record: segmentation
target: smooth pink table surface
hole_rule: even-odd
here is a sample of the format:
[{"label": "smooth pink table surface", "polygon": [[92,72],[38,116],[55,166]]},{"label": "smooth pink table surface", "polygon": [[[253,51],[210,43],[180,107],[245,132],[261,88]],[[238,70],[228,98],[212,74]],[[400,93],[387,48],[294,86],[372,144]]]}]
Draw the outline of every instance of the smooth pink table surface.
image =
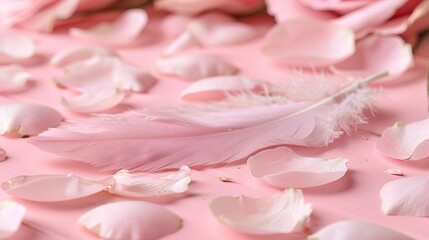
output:
[{"label": "smooth pink table surface", "polygon": [[[343,178],[331,184],[303,190],[305,201],[313,204],[314,211],[309,224],[309,232],[314,232],[326,225],[343,219],[361,219],[381,224],[420,240],[429,239],[429,219],[425,218],[396,216],[386,216],[380,210],[379,190],[382,185],[401,177],[384,174],[387,168],[400,168],[406,176],[429,175],[429,159],[411,162],[398,161],[381,156],[375,149],[375,141],[384,128],[392,125],[397,121],[410,122],[429,117],[427,106],[425,71],[416,67],[394,82],[383,85],[384,95],[379,98],[377,115],[369,118],[369,124],[360,126],[358,130],[350,136],[344,136],[326,148],[293,148],[299,153],[310,156],[345,157],[349,159],[348,165],[349,170]],[[178,214],[184,221],[183,229],[163,239],[285,239],[284,236],[252,236],[237,233],[217,223],[211,215],[207,205],[214,197],[225,195],[247,195],[257,197],[278,193],[283,190],[268,186],[252,176],[245,163],[240,162],[227,166],[194,170],[192,174],[193,181],[188,192],[179,196],[148,199],[144,200],[161,204]],[[24,226],[10,239],[97,239],[76,223],[79,216],[88,210],[107,202],[131,199],[101,193],[83,199],[54,203],[40,203],[15,199],[26,206],[28,210]],[[78,45],[90,45],[71,39],[65,33],[43,34],[23,32],[29,35],[37,42],[38,59],[26,66],[32,77],[31,83],[26,91],[8,95],[0,95],[0,104],[19,102],[39,103],[51,106],[58,110],[68,119],[87,117],[66,111],[60,104],[60,97],[70,95],[69,91],[57,88],[52,80],[55,70],[46,63],[49,57],[59,50]],[[75,161],[61,158],[40,151],[28,143],[26,139],[0,136],[0,145],[8,152],[9,160],[0,163],[0,183],[18,175],[43,174],[74,174],[90,178],[101,178],[111,173],[101,172],[97,168]],[[275,65],[260,52],[263,37],[253,41],[235,46],[206,48],[198,51],[216,54],[242,69],[240,74],[260,79],[280,81],[287,78],[289,70]],[[163,49],[172,39],[163,37],[156,24],[159,18],[153,17],[149,26],[142,35],[143,44],[131,47],[116,49],[124,59],[155,73],[154,66],[155,60]],[[160,106],[178,102],[179,94],[190,82],[159,76],[160,82],[146,94],[132,94],[119,106],[109,112],[116,112],[150,106]],[[267,17],[253,17],[246,20],[265,31],[273,22]],[[0,190],[0,201],[11,198]],[[218,177],[229,177],[234,182],[221,182]]]}]

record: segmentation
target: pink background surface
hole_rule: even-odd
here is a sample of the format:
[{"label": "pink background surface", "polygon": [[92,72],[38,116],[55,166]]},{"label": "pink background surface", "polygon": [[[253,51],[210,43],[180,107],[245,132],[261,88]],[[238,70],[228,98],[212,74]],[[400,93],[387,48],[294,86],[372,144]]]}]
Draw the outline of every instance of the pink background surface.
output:
[{"label": "pink background surface", "polygon": [[[407,162],[389,159],[378,154],[375,149],[375,141],[384,128],[392,125],[397,121],[410,122],[429,117],[427,106],[425,71],[416,67],[394,82],[383,85],[385,95],[379,98],[377,114],[369,119],[369,125],[361,125],[357,131],[350,136],[345,136],[326,148],[315,149],[303,148],[293,148],[299,153],[309,156],[337,157],[342,156],[349,159],[348,166],[349,170],[343,178],[331,184],[303,190],[305,201],[313,204],[314,211],[309,224],[308,232],[314,232],[326,225],[343,219],[360,219],[378,223],[397,230],[417,239],[427,239],[429,235],[428,218],[394,216],[386,216],[380,210],[379,190],[384,183],[400,178],[383,173],[387,168],[400,168],[406,176],[429,175],[429,159],[412,162]],[[187,193],[172,197],[154,198],[145,200],[161,204],[178,214],[184,221],[183,229],[163,239],[266,239],[268,238],[240,234],[218,224],[211,215],[208,206],[209,202],[215,197],[225,195],[247,195],[255,197],[266,196],[283,191],[264,184],[252,176],[245,163],[240,162],[229,166],[193,170],[192,176],[193,180]],[[25,224],[11,239],[91,239],[96,238],[76,223],[79,216],[88,210],[107,202],[131,199],[102,193],[82,199],[55,203],[40,203],[15,199],[28,208]],[[47,64],[46,60],[54,53],[65,48],[80,45],[89,45],[69,38],[65,33],[58,33],[51,35],[23,32],[29,35],[36,41],[39,61],[25,65],[32,76],[31,84],[24,92],[7,95],[0,95],[0,104],[19,102],[28,102],[49,105],[60,111],[68,120],[87,116],[74,114],[61,107],[60,98],[71,93],[67,90],[57,88],[52,80],[55,70]],[[102,178],[109,174],[91,166],[67,159],[63,159],[41,151],[32,146],[24,139],[1,136],[0,144],[9,154],[9,160],[0,163],[0,182],[19,175],[42,174],[74,174],[89,178]],[[287,77],[288,70],[273,64],[260,52],[263,37],[253,41],[235,46],[209,48],[197,51],[215,54],[241,68],[241,74],[259,79],[280,81]],[[163,37],[157,25],[158,17],[152,17],[150,25],[142,35],[143,44],[137,46],[117,49],[123,59],[154,72],[154,62],[164,48],[172,39]],[[159,76],[160,82],[146,94],[130,94],[121,105],[109,112],[116,112],[143,107],[167,105],[178,101],[179,94],[190,82]],[[254,17],[246,19],[265,31],[272,23],[271,19],[263,17]],[[230,177],[234,182],[221,182],[218,177]],[[11,198],[0,190],[0,200]],[[273,236],[269,239],[284,239],[284,236]],[[34,231],[34,227],[46,230],[46,232]]]}]

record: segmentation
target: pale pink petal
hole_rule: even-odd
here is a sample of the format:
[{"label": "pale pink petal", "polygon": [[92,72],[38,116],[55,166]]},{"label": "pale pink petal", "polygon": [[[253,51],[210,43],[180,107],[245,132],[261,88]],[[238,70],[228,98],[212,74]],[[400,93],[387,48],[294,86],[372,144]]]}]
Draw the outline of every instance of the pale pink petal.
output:
[{"label": "pale pink petal", "polygon": [[196,14],[207,11],[212,10],[220,10],[225,12],[236,13],[244,12],[244,13],[253,11],[263,6],[264,0],[246,0],[242,1],[220,0],[206,0],[202,1],[198,0],[188,0],[184,1],[180,0],[155,0],[154,3],[156,9],[160,9],[179,13],[190,14]]},{"label": "pale pink petal", "polygon": [[3,161],[5,161],[7,159],[7,155],[6,151],[2,148],[0,146],[0,162]]},{"label": "pale pink petal", "polygon": [[301,4],[302,4],[315,10],[320,11],[333,11],[341,13],[345,13],[350,12],[365,6],[374,1],[370,0],[365,0],[343,1],[337,1],[315,0],[300,0]]},{"label": "pale pink petal", "polygon": [[29,136],[36,135],[50,128],[57,127],[61,123],[62,117],[57,111],[49,107],[41,105],[33,104],[9,104],[5,105],[0,105],[0,134],[15,133],[21,136]]},{"label": "pale pink petal", "polygon": [[189,23],[187,28],[192,34],[202,45],[207,46],[221,46],[235,44],[245,42],[253,39],[260,34],[250,25],[233,20],[229,21],[206,18],[201,17],[201,18],[194,20]]},{"label": "pale pink petal", "polygon": [[386,183],[380,190],[381,206],[382,212],[389,215],[398,215],[422,217],[429,217],[429,177],[406,177],[408,178],[403,178]]},{"label": "pale pink petal", "polygon": [[158,71],[162,74],[174,76],[182,79],[191,81],[214,76],[227,75],[233,75],[237,73],[238,69],[232,65],[217,57],[210,55],[190,54],[185,55],[173,56],[171,57],[158,59],[156,66]]},{"label": "pale pink petal", "polygon": [[48,202],[63,201],[81,198],[100,192],[106,187],[103,184],[76,176],[72,174],[67,175],[26,175],[18,176],[2,183],[1,187],[3,191],[12,196],[18,198],[35,201],[44,202]]},{"label": "pale pink petal", "polygon": [[111,78],[116,87],[123,90],[137,92],[146,92],[153,86],[158,82],[158,79],[154,77],[151,73],[140,68],[123,62],[118,62],[114,68]]},{"label": "pale pink petal", "polygon": [[325,66],[339,62],[345,59],[353,54],[355,50],[355,40],[353,32],[346,28],[338,27],[328,23],[304,20],[295,20],[281,23],[272,28],[267,35],[264,48],[263,49],[264,53],[277,62],[284,64],[309,67],[314,66]]},{"label": "pale pink petal", "polygon": [[359,9],[336,19],[332,20],[332,24],[333,23],[340,26],[351,28],[353,31],[358,32],[365,30],[365,28],[375,27],[385,22],[391,18],[395,14],[397,10],[405,4],[408,0],[391,0],[389,1],[374,1],[366,6]]},{"label": "pale pink petal", "polygon": [[247,164],[254,177],[259,178],[271,185],[283,188],[302,188],[313,187],[323,185],[337,180],[344,176],[347,171],[346,164],[347,160],[341,157],[333,159],[304,157],[296,154],[292,149],[285,147],[280,148],[265,150],[249,158]]},{"label": "pale pink petal", "polygon": [[96,235],[104,239],[158,239],[162,237],[173,233],[180,229],[182,225],[182,221],[177,215],[163,207],[152,203],[132,201],[125,201],[121,202],[109,203],[95,208],[85,213],[79,218],[78,223]]},{"label": "pale pink petal", "polygon": [[111,23],[101,23],[87,30],[75,28],[70,30],[69,34],[73,37],[80,40],[109,45],[124,45],[129,44],[135,41],[142,31],[146,25],[148,21],[148,17],[146,12],[142,9],[131,9],[133,10],[128,10],[121,15],[118,19]]},{"label": "pale pink petal", "polygon": [[276,22],[280,23],[286,21],[294,19],[316,19],[325,20],[337,17],[334,13],[327,12],[315,10],[306,6],[300,2],[302,0],[266,0],[267,10],[269,14],[275,17]]},{"label": "pale pink petal", "polygon": [[109,6],[116,2],[118,0],[96,0],[98,1],[90,0],[79,0],[79,4],[77,8],[77,11],[84,11],[101,9]]},{"label": "pale pink petal", "polygon": [[126,92],[121,89],[117,88],[102,88],[95,91],[91,91],[83,92],[79,95],[74,97],[68,98],[63,97],[61,102],[63,106],[70,110],[75,112],[86,113],[92,113],[101,112],[112,108],[116,106],[122,102],[126,95]]},{"label": "pale pink petal", "polygon": [[388,169],[383,172],[390,175],[400,176],[404,176],[404,175],[400,169]]},{"label": "pale pink petal", "polygon": [[236,197],[225,196],[214,199],[210,204],[210,209],[214,217],[220,222],[238,231],[246,233],[255,234],[296,233],[304,230],[306,224],[309,220],[312,210],[311,204],[304,203],[303,195],[301,190],[289,189],[283,193],[263,198],[252,198],[244,196]]},{"label": "pale pink petal", "polygon": [[87,60],[97,56],[100,57],[115,56],[115,54],[112,50],[100,47],[73,47],[75,48],[70,48],[63,51],[61,51],[55,54],[50,60],[51,65],[58,67],[65,67],[65,66],[73,63],[78,61]]},{"label": "pale pink petal", "polygon": [[389,72],[389,79],[401,75],[413,65],[413,55],[411,45],[407,44],[399,36],[385,36],[371,35],[359,41],[356,46],[356,50],[355,54],[343,61],[333,66],[332,70],[335,74],[347,76],[363,77],[380,72]]},{"label": "pale pink petal", "polygon": [[176,174],[167,176],[162,178],[156,178],[147,176],[143,174],[132,174],[126,170],[122,170],[116,173],[113,177],[113,183],[107,189],[108,192],[115,194],[124,196],[137,197],[148,197],[168,195],[172,194],[181,193],[185,192],[188,188],[188,185],[191,181],[191,172],[189,167],[183,166]]},{"label": "pale pink petal", "polygon": [[424,158],[429,157],[429,132],[421,130],[429,128],[429,119],[426,119],[408,124],[404,124],[400,122],[395,123],[392,127],[386,128],[383,132],[381,136],[376,142],[376,149],[381,153],[392,158],[403,160],[419,160]]},{"label": "pale pink petal", "polygon": [[0,66],[0,93],[5,92],[10,92],[22,89],[24,87],[30,76],[25,70],[25,69],[17,65],[9,65],[7,66]]},{"label": "pale pink petal", "polygon": [[191,84],[179,94],[182,100],[191,101],[218,101],[237,94],[248,93],[256,93],[254,94],[263,93],[268,93],[271,86],[270,83],[257,80],[241,76],[218,76],[199,80]]},{"label": "pale pink petal", "polygon": [[26,209],[24,206],[12,201],[1,201],[0,204],[0,239],[8,238],[9,237],[13,235],[19,228],[24,218],[25,212],[26,214]]},{"label": "pale pink petal", "polygon": [[201,45],[198,40],[196,40],[192,33],[188,31],[184,32],[180,35],[164,49],[162,53],[164,56],[168,56],[173,55],[182,51],[195,48],[201,47]]},{"label": "pale pink petal", "polygon": [[176,37],[183,33],[186,29],[188,24],[192,19],[192,17],[188,15],[176,14],[170,14],[162,19],[161,27],[164,34],[171,37]]},{"label": "pale pink petal", "polygon": [[35,52],[35,47],[33,41],[28,37],[24,35],[20,35],[5,33],[0,33],[0,63],[5,63],[17,61],[30,58],[34,56]]},{"label": "pale pink petal", "polygon": [[364,221],[354,220],[345,220],[328,225],[312,235],[308,236],[307,240],[374,240],[412,240],[413,238],[408,237],[400,233],[380,225]]}]

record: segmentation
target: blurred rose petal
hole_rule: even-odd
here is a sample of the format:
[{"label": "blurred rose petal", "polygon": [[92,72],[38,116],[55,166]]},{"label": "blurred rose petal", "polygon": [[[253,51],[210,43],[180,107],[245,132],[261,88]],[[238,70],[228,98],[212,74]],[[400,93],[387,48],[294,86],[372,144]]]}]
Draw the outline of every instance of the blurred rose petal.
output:
[{"label": "blurred rose petal", "polygon": [[106,88],[101,88],[95,91],[86,91],[77,96],[68,98],[63,97],[61,102],[63,106],[72,111],[82,113],[93,113],[102,112],[106,110],[110,109],[116,106],[122,102],[126,95],[126,92],[118,88],[112,88],[108,87]]},{"label": "blurred rose petal", "polygon": [[153,86],[158,82],[158,79],[154,77],[151,73],[140,68],[136,66],[131,65],[124,62],[118,62],[114,68],[113,67],[113,72],[111,78],[116,87],[123,90],[137,92],[146,92]]},{"label": "blurred rose petal", "polygon": [[174,14],[174,13],[168,15],[162,19],[161,27],[164,34],[171,37],[176,37],[182,34],[186,29],[188,24],[192,19],[192,17],[188,15],[178,14]]},{"label": "blurred rose petal", "polygon": [[75,62],[90,59],[94,57],[100,57],[115,56],[115,53],[109,49],[100,47],[84,47],[78,46],[80,47],[75,47],[64,50],[57,53],[53,56],[50,60],[51,65],[58,67],[64,67]]},{"label": "blurred rose petal", "polygon": [[24,35],[20,35],[5,33],[0,33],[0,63],[8,63],[28,59],[34,56],[35,52],[35,47],[33,41],[28,37]]},{"label": "blurred rose petal", "polygon": [[101,238],[106,239],[158,239],[162,237],[173,233],[180,229],[182,225],[182,221],[177,215],[161,206],[152,203],[132,201],[125,201],[121,202],[109,203],[95,208],[85,213],[79,218],[78,223]]},{"label": "blurred rose petal", "polygon": [[191,181],[190,170],[188,166],[184,166],[175,174],[171,175],[161,178],[156,178],[147,176],[140,174],[132,174],[126,170],[122,170],[116,173],[113,177],[113,183],[107,189],[108,192],[119,195],[123,196],[138,197],[147,197],[168,195],[172,194],[181,193],[185,192],[188,188],[188,185]]},{"label": "blurred rose petal", "polygon": [[2,148],[0,146],[0,162],[3,161],[5,161],[7,159],[7,155],[6,151]]},{"label": "blurred rose petal", "polygon": [[315,0],[300,0],[300,2],[304,5],[309,7],[312,9],[320,11],[333,11],[341,13],[347,13],[355,10],[365,6],[370,3],[374,1],[370,0],[366,0],[344,1],[337,1]]},{"label": "blurred rose petal", "polygon": [[262,0],[224,0],[189,0],[185,1],[179,0],[155,0],[154,3],[156,9],[160,9],[179,13],[190,14],[196,14],[207,11],[212,10],[219,10],[232,13],[246,12],[253,11],[263,6],[264,1]]},{"label": "blurred rose petal", "polygon": [[347,171],[346,164],[347,160],[343,158],[328,159],[322,158],[313,158],[300,156],[294,153],[292,149],[285,147],[280,147],[280,148],[265,150],[249,158],[247,164],[251,171],[253,176],[262,180],[274,186],[284,188],[302,188],[313,187],[323,185],[337,180],[344,176]]},{"label": "blurred rose petal", "polygon": [[79,5],[78,3],[77,11],[84,11],[101,9],[109,6],[116,2],[118,0],[96,0],[98,1],[90,0],[79,0]]},{"label": "blurred rose petal", "polygon": [[218,77],[213,77],[202,79],[191,84],[185,89],[181,92],[180,96],[182,100],[191,101],[205,101],[209,102],[222,100],[228,97],[236,94],[245,93],[256,93],[254,94],[263,93],[269,93],[270,83],[257,80],[241,76],[216,76]]},{"label": "blurred rose petal", "polygon": [[17,65],[10,65],[6,66],[0,66],[0,93],[7,92],[11,92],[19,90],[23,88],[28,80],[30,76],[25,70],[25,69]]},{"label": "blurred rose petal", "polygon": [[317,232],[311,235],[306,239],[311,240],[372,240],[411,240],[413,239],[395,231],[380,225],[368,222],[356,220],[346,220],[331,224],[323,228]]},{"label": "blurred rose petal", "polygon": [[400,122],[395,123],[392,127],[386,128],[383,132],[381,136],[376,142],[376,149],[381,153],[389,157],[401,160],[419,160],[424,158],[429,157],[429,133],[421,129],[429,129],[429,119],[425,119],[423,120],[407,124],[404,124]]},{"label": "blurred rose petal", "polygon": [[305,204],[301,190],[289,189],[283,193],[263,198],[250,198],[245,196],[235,197],[226,196],[214,199],[210,204],[210,209],[214,217],[220,222],[241,232],[253,234],[270,234],[283,233],[283,234],[300,232],[304,230],[306,224],[309,220],[312,210],[311,204]]},{"label": "blurred rose petal", "polygon": [[395,15],[396,11],[405,4],[408,0],[392,0],[388,1],[373,1],[371,3],[348,14],[332,20],[334,24],[350,28],[357,33],[361,31],[365,30],[365,28],[374,27],[384,23],[385,22]]},{"label": "blurred rose petal", "polygon": [[191,81],[214,76],[227,75],[233,75],[237,73],[238,69],[232,65],[228,63],[217,57],[211,55],[191,54],[185,54],[187,55],[182,55],[163,58],[158,59],[156,66],[158,71],[162,74],[174,76],[182,79]]},{"label": "blurred rose petal", "polygon": [[18,176],[9,180],[1,185],[2,190],[14,197],[33,201],[44,202],[48,202],[63,201],[81,198],[100,192],[106,187],[102,184],[94,181],[87,180],[83,178],[71,174],[69,175],[26,175]]},{"label": "blurred rose petal", "polygon": [[11,133],[15,133],[21,136],[29,136],[36,135],[52,127],[57,127],[61,123],[62,117],[57,111],[49,107],[41,105],[33,104],[7,104],[0,106],[0,134]]},{"label": "blurred rose petal", "polygon": [[357,42],[355,54],[341,62],[334,65],[332,69],[334,73],[347,76],[364,77],[377,73],[386,71],[389,73],[389,77],[393,77],[401,75],[413,65],[413,56],[411,46],[407,44],[398,36],[383,36],[371,35]]},{"label": "blurred rose petal", "polygon": [[383,172],[390,175],[400,176],[404,176],[404,175],[400,169],[388,169]]},{"label": "blurred rose petal", "polygon": [[74,28],[69,31],[69,34],[73,37],[80,40],[102,44],[119,46],[120,45],[126,45],[131,43],[135,41],[141,33],[143,29],[146,25],[148,21],[148,17],[146,12],[142,9],[132,9],[125,12],[117,19],[113,22],[109,23],[101,23],[91,28],[86,30],[82,29]]},{"label": "blurred rose petal", "polygon": [[276,22],[280,23],[286,21],[296,19],[317,19],[324,20],[331,19],[337,16],[333,13],[315,10],[306,6],[301,3],[302,0],[266,0],[267,10],[269,14],[275,17]]},{"label": "blurred rose petal", "polygon": [[380,190],[381,206],[382,212],[389,215],[399,215],[408,216],[425,217],[429,217],[429,177],[406,177],[386,183]]},{"label": "blurred rose petal", "polygon": [[0,239],[2,239],[10,237],[19,229],[24,218],[25,212],[26,214],[26,209],[24,206],[12,201],[1,201],[0,204]]},{"label": "blurred rose petal", "polygon": [[180,35],[165,48],[162,53],[165,56],[170,56],[185,50],[196,48],[200,47],[201,46],[198,40],[194,37],[192,33],[188,31],[186,31]]},{"label": "blurred rose petal", "polygon": [[[339,62],[345,59],[353,54],[355,50],[355,40],[353,32],[346,28],[334,26],[332,24],[320,22],[295,20],[296,21],[289,21],[278,24],[270,30],[266,38],[265,45],[263,49],[264,53],[275,61],[279,63],[297,66],[303,66],[307,67],[318,66],[325,66]],[[317,35],[313,34],[317,31]]]}]

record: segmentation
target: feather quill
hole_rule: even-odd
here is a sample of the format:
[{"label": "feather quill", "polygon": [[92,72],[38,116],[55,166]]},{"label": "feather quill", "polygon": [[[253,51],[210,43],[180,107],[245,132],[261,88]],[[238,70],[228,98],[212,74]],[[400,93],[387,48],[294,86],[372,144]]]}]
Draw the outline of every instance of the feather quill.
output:
[{"label": "feather quill", "polygon": [[242,96],[242,99],[202,105],[190,105],[169,109],[155,109],[117,114],[106,114],[75,122],[70,122],[58,128],[53,128],[31,139],[31,143],[40,149],[67,158],[79,160],[97,166],[102,166],[106,170],[123,169],[121,168],[153,171],[174,168],[184,165],[197,166],[231,162],[247,158],[259,150],[276,145],[294,145],[314,147],[324,146],[359,124],[366,122],[362,111],[370,106],[375,95],[373,90],[361,88],[362,85],[386,75],[378,74],[361,81],[350,84],[322,100],[305,102],[290,102],[280,97],[264,96]]}]

